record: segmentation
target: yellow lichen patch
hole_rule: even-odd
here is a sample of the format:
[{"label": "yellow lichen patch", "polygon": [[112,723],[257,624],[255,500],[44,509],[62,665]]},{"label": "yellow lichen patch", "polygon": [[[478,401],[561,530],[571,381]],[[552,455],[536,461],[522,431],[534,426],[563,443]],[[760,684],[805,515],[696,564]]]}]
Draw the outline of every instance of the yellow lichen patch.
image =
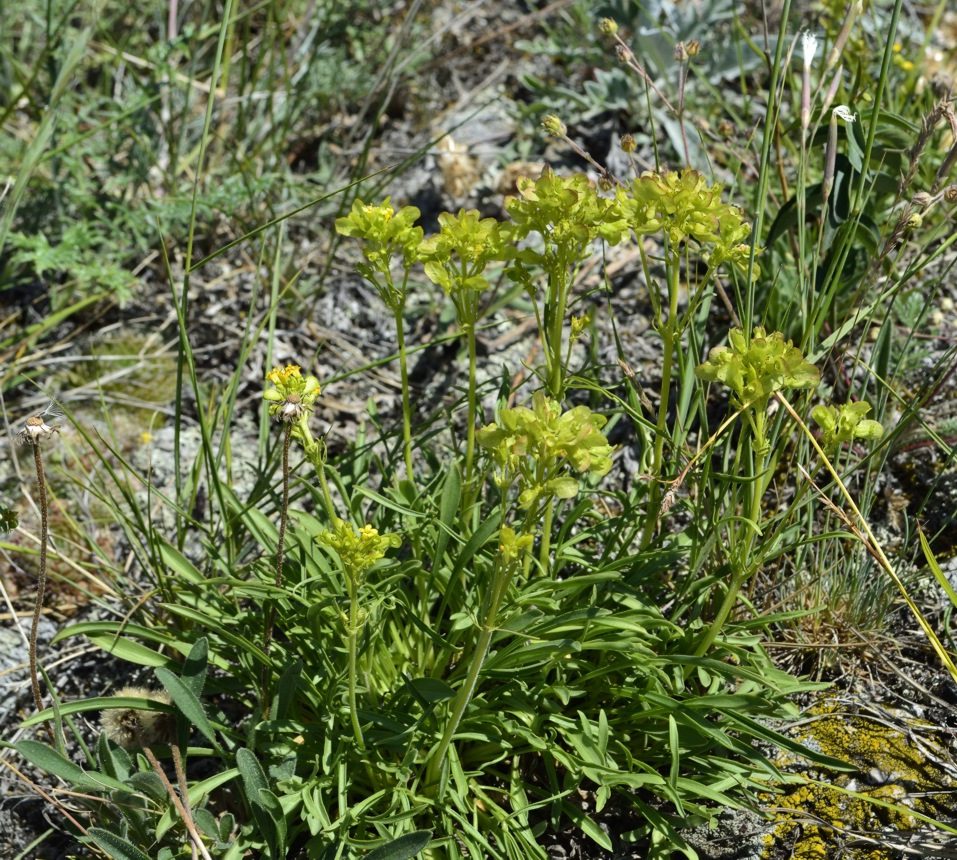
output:
[{"label": "yellow lichen patch", "polygon": [[[783,845],[793,859],[810,860],[840,856],[849,860],[890,860],[893,853],[878,846],[854,847],[855,836],[865,836],[880,844],[882,835],[903,833],[919,825],[910,810],[932,817],[944,816],[953,780],[932,758],[950,757],[933,739],[933,726],[902,715],[851,709],[835,700],[826,700],[810,710],[796,737],[805,746],[855,766],[856,773],[808,773],[808,782],[779,795],[763,799],[774,812],[774,828],[765,844],[764,857],[771,857]],[[787,756],[778,763],[793,770],[799,760]]]}]

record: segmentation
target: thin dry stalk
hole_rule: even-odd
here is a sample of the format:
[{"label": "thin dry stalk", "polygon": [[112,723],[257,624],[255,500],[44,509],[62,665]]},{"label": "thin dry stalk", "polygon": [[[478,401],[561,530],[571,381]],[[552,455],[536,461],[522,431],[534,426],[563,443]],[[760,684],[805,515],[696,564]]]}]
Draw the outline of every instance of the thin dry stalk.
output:
[{"label": "thin dry stalk", "polygon": [[143,747],[143,752],[164,787],[174,806],[182,819],[193,846],[205,860],[212,860],[197,830],[191,815],[169,780],[160,763],[150,747]]},{"label": "thin dry stalk", "polygon": [[41,519],[39,564],[36,593],[29,640],[29,666],[32,692],[35,706],[38,712],[43,709],[43,698],[40,685],[37,654],[39,621],[42,611],[46,587],[48,555],[48,503],[43,462],[40,441],[54,432],[39,415],[27,419],[22,439],[32,446],[38,491],[38,501]]}]

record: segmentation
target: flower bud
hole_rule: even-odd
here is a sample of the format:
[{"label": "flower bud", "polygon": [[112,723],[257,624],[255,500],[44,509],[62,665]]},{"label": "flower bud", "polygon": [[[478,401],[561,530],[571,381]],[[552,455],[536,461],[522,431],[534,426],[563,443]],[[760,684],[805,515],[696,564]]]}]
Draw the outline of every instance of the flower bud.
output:
[{"label": "flower bud", "polygon": [[633,153],[637,148],[637,144],[633,135],[629,134],[626,134],[621,137],[620,144],[622,150],[627,153]]},{"label": "flower bud", "polygon": [[686,43],[685,47],[689,58],[695,58],[700,52],[701,45],[699,40],[693,39]]},{"label": "flower bud", "polygon": [[617,34],[618,30],[618,26],[617,22],[610,18],[605,17],[599,23],[599,31],[606,35],[613,36]]},{"label": "flower bud", "polygon": [[549,134],[556,137],[565,137],[567,134],[567,127],[556,114],[547,114],[542,121],[542,128]]}]

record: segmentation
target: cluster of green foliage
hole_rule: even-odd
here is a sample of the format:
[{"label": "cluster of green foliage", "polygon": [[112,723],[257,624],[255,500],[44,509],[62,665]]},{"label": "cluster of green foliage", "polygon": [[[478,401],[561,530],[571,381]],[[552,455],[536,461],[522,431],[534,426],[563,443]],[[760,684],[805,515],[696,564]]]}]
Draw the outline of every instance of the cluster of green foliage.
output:
[{"label": "cluster of green foliage", "polygon": [[[402,395],[401,428],[379,427],[333,459],[310,422],[328,384],[293,364],[269,370],[263,388],[261,475],[243,498],[228,478],[230,424],[244,367],[215,398],[200,386],[188,330],[188,271],[181,305],[181,368],[198,406],[203,451],[169,503],[177,528],[166,534],[136,498],[135,481],[103,454],[108,481],[89,488],[113,512],[152,588],[149,616],[69,625],[56,641],[80,635],[125,662],[155,671],[156,690],[55,704],[25,722],[51,725],[54,742],[20,741],[22,756],[92,798],[83,842],[112,858],[262,857],[545,858],[544,838],[574,827],[605,850],[615,847],[600,818],[613,809],[632,823],[618,838],[655,857],[696,856],[682,830],[714,821],[719,810],[747,806],[785,780],[765,750],[785,747],[827,768],[843,764],[800,747],[769,725],[797,713],[791,696],[815,687],[776,668],[761,645],[768,626],[808,613],[734,617],[761,571],[880,563],[892,587],[907,590],[867,524],[874,475],[903,428],[885,433],[882,421],[908,354],[886,309],[942,247],[930,245],[944,228],[925,201],[926,224],[912,219],[911,184],[925,183],[933,205],[950,205],[942,181],[918,166],[894,192],[886,182],[903,144],[935,145],[885,100],[893,64],[897,3],[879,70],[849,83],[807,43],[804,75],[787,69],[784,31],[764,56],[770,70],[747,99],[760,100],[765,136],[755,144],[754,224],[718,183],[686,164],[709,139],[690,135],[682,95],[664,110],[648,108],[687,167],[638,171],[628,181],[552,173],[521,179],[500,220],[469,209],[440,215],[436,233],[426,236],[415,207],[355,199],[335,229],[360,244],[357,272],[373,287],[394,322]],[[636,247],[662,357],[653,399],[619,343],[614,380],[580,345],[600,304],[615,327],[610,285],[585,298],[578,276],[610,247],[627,243]],[[414,411],[405,334],[409,296],[426,290],[448,300],[467,361],[462,396],[450,415],[422,416]],[[504,373],[492,422],[484,414],[477,332],[507,301],[523,301],[536,321],[543,360],[515,391]],[[612,430],[635,445],[641,480],[616,483]],[[85,744],[72,716],[98,710],[112,714],[95,744]],[[895,269],[895,251],[917,227],[929,231],[915,262]],[[846,102],[868,104],[869,121],[833,111],[830,83]],[[212,68],[219,68],[238,16],[225,15]],[[200,481],[208,485],[211,511],[203,523],[191,514]],[[785,165],[771,159],[788,130],[800,138]],[[912,600],[912,610],[951,673],[957,670]],[[862,368],[847,378],[822,374],[827,360]],[[730,164],[726,150],[719,161],[741,186],[747,158]],[[155,713],[167,715],[170,728],[139,736],[128,727],[155,726]],[[674,53],[685,83],[698,48]],[[813,101],[802,88],[813,67],[820,76]],[[872,350],[854,347],[883,318]],[[78,740],[82,765],[67,756],[66,733]],[[568,140],[566,124],[550,116],[546,131]],[[159,761],[169,757],[180,784],[171,786]],[[17,246],[39,259],[47,251],[36,241]],[[192,205],[187,230],[190,243],[201,209]],[[821,165],[811,159],[817,141],[828,147]],[[617,26],[605,22],[603,36],[621,41]],[[208,116],[198,150],[211,143]]]},{"label": "cluster of green foliage", "polygon": [[[221,486],[231,537],[221,549],[210,545],[207,570],[198,569],[165,540],[154,548],[172,572],[157,582],[161,610],[180,620],[182,633],[115,623],[79,623],[61,635],[86,634],[126,660],[157,667],[158,676],[180,720],[180,756],[218,760],[222,769],[189,792],[208,840],[230,857],[252,849],[279,858],[294,848],[318,857],[381,844],[403,836],[428,841],[430,856],[545,856],[538,837],[569,822],[607,849],[612,841],[574,796],[586,785],[598,811],[610,803],[632,807],[636,821],[627,839],[647,842],[650,853],[690,852],[679,831],[689,820],[708,821],[718,807],[736,807],[774,782],[775,768],[750,740],[790,743],[756,718],[789,714],[788,696],[803,685],[772,667],[751,633],[726,625],[740,590],[757,566],[754,537],[766,527],[761,501],[771,479],[766,418],[772,396],[786,389],[814,388],[819,372],[779,333],[732,331],[729,347],[716,347],[695,375],[731,387],[734,414],[745,419],[736,448],[740,491],[715,501],[702,486],[702,503],[728,505],[714,517],[730,548],[725,596],[717,607],[686,583],[666,613],[649,585],[688,563],[689,549],[658,537],[667,505],[656,489],[627,493],[598,487],[613,466],[614,450],[602,431],[609,418],[633,422],[652,438],[653,489],[670,478],[678,454],[667,406],[671,385],[665,378],[656,417],[633,411],[614,393],[591,391],[608,416],[585,405],[563,406],[585,381],[571,373],[569,308],[577,268],[589,259],[595,242],[658,235],[666,248],[667,285],[676,292],[678,266],[694,253],[708,271],[683,316],[673,291],[654,321],[667,350],[678,354],[684,331],[719,272],[746,271],[748,224],[701,175],[688,172],[644,175],[606,195],[580,175],[523,181],[503,223],[467,212],[442,217],[438,234],[424,238],[415,208],[356,202],[337,229],[363,243],[359,271],[379,292],[401,332],[404,305],[418,266],[453,299],[471,362],[465,452],[420,447],[406,418],[402,461],[382,463],[385,479],[370,487],[370,452],[356,449],[349,470],[329,462],[308,421],[321,395],[319,380],[292,365],[269,372],[264,396],[270,414],[284,429],[283,486],[298,477],[313,505],[291,506],[285,489],[277,523]],[[493,267],[508,274],[535,306],[545,357],[529,407],[501,406],[495,421],[477,430],[475,330]],[[165,808],[156,808],[156,829],[148,828],[142,804],[127,805],[140,771],[102,738],[94,769],[83,769],[83,781],[107,780],[113,801],[99,813],[94,843],[173,858],[184,841]],[[228,781],[242,787],[250,818],[220,808],[216,790]],[[55,751],[29,742],[20,751],[56,772],[68,767]],[[241,703],[248,715],[237,723],[223,712],[226,697]],[[190,748],[187,725],[200,729],[210,746]],[[105,705],[96,701],[61,705],[60,715]],[[290,443],[302,446],[303,467],[290,463]],[[727,420],[706,445],[731,434]],[[169,653],[189,654],[182,668]]]}]

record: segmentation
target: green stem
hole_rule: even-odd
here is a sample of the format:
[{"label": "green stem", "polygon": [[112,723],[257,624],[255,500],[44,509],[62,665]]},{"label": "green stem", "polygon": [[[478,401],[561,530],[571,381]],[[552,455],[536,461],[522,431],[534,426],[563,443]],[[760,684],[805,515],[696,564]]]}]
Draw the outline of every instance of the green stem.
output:
[{"label": "green stem", "polygon": [[[282,494],[275,566],[274,583],[277,589],[281,588],[283,576],[284,545],[288,522],[290,479],[289,459],[292,434],[292,423],[285,423],[284,428],[282,455]],[[275,601],[270,599],[266,608],[263,643],[263,651],[268,657],[270,650],[275,620]],[[268,662],[263,668],[262,685],[262,700],[267,710],[270,696],[271,667]]]},{"label": "green stem", "polygon": [[398,346],[402,396],[403,426],[404,457],[406,469],[406,476],[409,481],[414,483],[414,476],[412,454],[411,425],[411,410],[406,348],[404,331],[403,308],[400,306],[394,309],[394,315]]},{"label": "green stem", "polygon": [[364,751],[364,741],[357,713],[356,685],[357,681],[357,649],[358,627],[358,588],[353,575],[346,572],[349,578],[350,596],[349,624],[347,644],[348,650],[348,691],[350,715],[355,739],[359,749]]},{"label": "green stem", "polygon": [[298,428],[303,446],[309,460],[312,464],[320,486],[324,508],[330,524],[334,522],[337,515],[324,471],[325,464],[324,447],[320,448],[323,443],[316,441],[309,429],[307,419],[305,416],[299,421]]},{"label": "green stem", "polygon": [[476,378],[477,358],[475,323],[471,322],[466,325],[469,367],[468,372],[468,419],[465,466],[465,483],[466,491],[465,498],[470,501],[471,493],[469,489],[471,486],[476,434],[477,405],[477,382]]},{"label": "green stem", "polygon": [[647,547],[652,539],[657,524],[661,498],[661,481],[664,457],[664,446],[667,433],[667,419],[670,406],[670,393],[676,341],[679,333],[678,324],[678,296],[679,259],[675,252],[670,257],[668,268],[669,314],[660,331],[663,347],[662,374],[654,444],[649,507],[642,542],[642,547]]},{"label": "green stem", "polygon": [[554,509],[554,499],[550,498],[547,503],[544,514],[540,546],[539,561],[543,573],[546,577],[550,570],[550,544],[553,525]]},{"label": "green stem", "polygon": [[557,264],[555,270],[549,273],[549,305],[551,312],[550,318],[546,319],[547,331],[546,353],[548,362],[548,387],[551,395],[557,402],[561,400],[563,387],[562,340],[565,306],[567,298],[567,288],[564,271]]},{"label": "green stem", "polygon": [[497,615],[509,581],[511,572],[509,568],[502,568],[500,560],[496,560],[496,569],[493,576],[492,589],[485,618],[478,638],[474,647],[466,677],[455,698],[452,710],[439,744],[430,757],[426,770],[425,787],[428,792],[435,791],[438,787],[445,759],[450,745],[474,693],[480,673],[496,628]]},{"label": "green stem", "polygon": [[741,589],[755,569],[750,559],[755,537],[758,532],[761,515],[761,504],[768,481],[767,471],[769,447],[764,436],[765,416],[763,412],[755,416],[755,428],[752,442],[757,442],[760,447],[755,448],[748,516],[748,524],[739,549],[736,553],[737,559],[727,590],[715,617],[695,649],[694,655],[699,657],[705,655],[711,647],[726,623],[736,602]]}]

